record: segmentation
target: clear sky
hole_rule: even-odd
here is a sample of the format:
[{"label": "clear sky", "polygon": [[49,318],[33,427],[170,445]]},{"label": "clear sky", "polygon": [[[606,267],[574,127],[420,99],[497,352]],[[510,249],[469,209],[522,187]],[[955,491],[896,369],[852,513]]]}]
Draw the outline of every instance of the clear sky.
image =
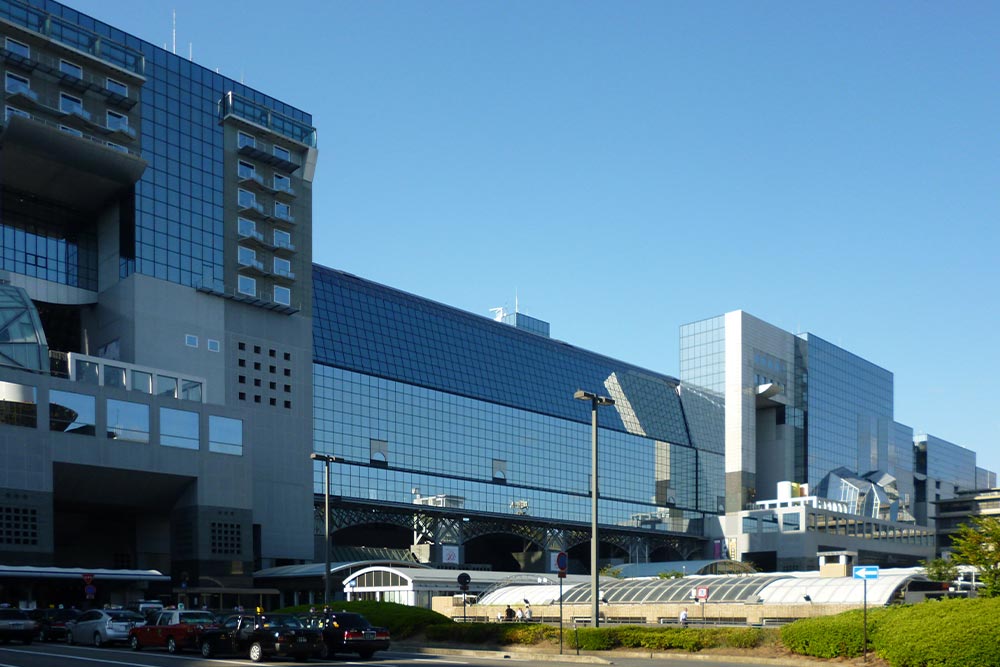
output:
[{"label": "clear sky", "polygon": [[72,6],[159,45],[171,46],[171,14],[177,9],[177,52],[311,113],[319,133],[320,159],[314,186],[314,261],[485,316],[491,307],[508,306],[550,322],[553,337],[661,372],[678,373],[678,326],[739,308],[787,330],[812,332],[895,373],[895,420],[977,451],[980,466],[1000,471],[1000,230],[1000,2],[752,2],[469,0],[436,1],[70,0]]}]

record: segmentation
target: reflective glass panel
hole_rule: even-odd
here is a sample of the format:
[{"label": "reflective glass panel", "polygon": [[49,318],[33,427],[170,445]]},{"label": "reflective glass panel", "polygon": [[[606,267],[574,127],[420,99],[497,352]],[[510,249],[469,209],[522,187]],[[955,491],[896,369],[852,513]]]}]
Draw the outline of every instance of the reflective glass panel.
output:
[{"label": "reflective glass panel", "polygon": [[134,370],[132,372],[132,390],[142,393],[148,394],[152,394],[152,374],[144,371]]},{"label": "reflective glass panel", "polygon": [[4,424],[29,427],[35,427],[37,423],[37,395],[35,387],[7,382],[0,382],[0,423]]},{"label": "reflective glass panel", "polygon": [[160,396],[175,398],[177,397],[177,378],[163,375],[156,375],[156,394]]},{"label": "reflective glass panel", "polygon": [[168,408],[160,408],[160,445],[175,447],[199,450],[200,433],[199,424],[199,416],[197,412],[179,410]]},{"label": "reflective glass panel", "polygon": [[104,370],[104,386],[126,389],[126,369],[124,368],[110,365],[105,365]]},{"label": "reflective glass panel", "polygon": [[89,395],[53,390],[50,393],[50,430],[55,431],[88,435],[96,435],[96,420],[95,397]]},{"label": "reflective glass panel", "polygon": [[217,416],[209,416],[209,449],[213,452],[234,455],[243,455],[243,424],[241,420]]},{"label": "reflective glass panel", "polygon": [[77,382],[97,386],[99,383],[99,364],[95,362],[78,359],[75,362],[75,378]]},{"label": "reflective glass panel", "polygon": [[149,443],[149,406],[144,404],[108,399],[107,404],[107,421],[108,437],[112,439],[143,443]]}]

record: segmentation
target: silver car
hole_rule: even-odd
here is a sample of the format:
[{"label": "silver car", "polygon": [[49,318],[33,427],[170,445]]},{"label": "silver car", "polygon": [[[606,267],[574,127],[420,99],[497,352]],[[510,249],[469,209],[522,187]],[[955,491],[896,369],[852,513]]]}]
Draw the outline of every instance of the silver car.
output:
[{"label": "silver car", "polygon": [[67,623],[67,640],[68,644],[84,643],[96,646],[117,642],[128,642],[130,628],[146,625],[146,619],[140,614],[134,611],[115,609],[109,610],[95,609],[84,612],[74,621]]}]

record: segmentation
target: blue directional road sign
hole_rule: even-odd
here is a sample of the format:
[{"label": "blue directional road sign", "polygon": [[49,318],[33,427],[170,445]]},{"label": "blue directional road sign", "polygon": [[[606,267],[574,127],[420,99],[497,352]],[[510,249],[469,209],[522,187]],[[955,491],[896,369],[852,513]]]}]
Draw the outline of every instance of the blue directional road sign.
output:
[{"label": "blue directional road sign", "polygon": [[877,580],[879,575],[879,566],[873,565],[869,565],[865,566],[853,566],[853,578],[861,580]]}]

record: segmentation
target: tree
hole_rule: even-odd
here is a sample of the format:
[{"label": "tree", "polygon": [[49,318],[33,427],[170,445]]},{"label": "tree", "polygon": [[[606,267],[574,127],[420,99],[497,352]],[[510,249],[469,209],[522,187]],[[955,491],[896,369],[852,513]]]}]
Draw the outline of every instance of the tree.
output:
[{"label": "tree", "polygon": [[957,566],[954,562],[940,558],[935,558],[929,561],[921,561],[920,564],[925,570],[925,574],[930,581],[947,582],[951,582],[956,580],[960,574]]},{"label": "tree", "polygon": [[984,597],[1000,597],[1000,517],[990,516],[972,517],[970,524],[960,524],[957,533],[952,536],[952,560],[957,564],[971,565],[978,568],[980,580],[984,586],[977,592]]},{"label": "tree", "polygon": [[682,578],[685,576],[685,572],[681,571],[673,570],[669,571],[661,572],[657,575],[659,579],[673,579]]}]

